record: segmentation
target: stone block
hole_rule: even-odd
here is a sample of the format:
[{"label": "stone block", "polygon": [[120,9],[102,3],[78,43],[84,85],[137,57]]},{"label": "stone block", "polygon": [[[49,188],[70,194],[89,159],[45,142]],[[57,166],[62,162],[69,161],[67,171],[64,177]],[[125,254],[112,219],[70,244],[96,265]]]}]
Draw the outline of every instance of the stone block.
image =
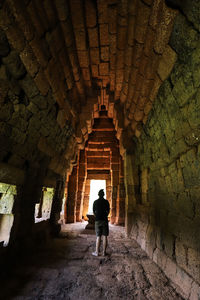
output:
[{"label": "stone block", "polygon": [[117,32],[117,7],[115,6],[110,6],[108,7],[109,21],[108,19],[109,25],[109,33],[114,34],[118,33]]},{"label": "stone block", "polygon": [[92,77],[96,77],[97,78],[99,74],[98,65],[91,64],[93,65],[91,65]]},{"label": "stone block", "polygon": [[183,295],[187,300],[190,295],[190,293],[192,285],[193,280],[186,272],[181,269],[177,267],[177,270],[174,282],[180,287],[183,292],[182,296]]},{"label": "stone block", "polygon": [[99,24],[106,23],[108,19],[108,11],[107,2],[106,2],[103,0],[99,0],[97,1],[98,15],[98,20]]},{"label": "stone block", "polygon": [[176,11],[173,10],[164,5],[163,7],[162,16],[162,23],[161,21],[160,26],[157,27],[156,33],[156,37],[154,45],[154,49],[156,53],[161,54],[162,54],[169,40],[169,39],[173,26],[174,19],[176,15]]},{"label": "stone block", "polygon": [[199,283],[200,283],[200,252],[197,250],[190,248],[188,248],[187,251],[187,256],[188,262],[187,260],[188,266],[189,273],[193,275],[195,280]]},{"label": "stone block", "polygon": [[99,52],[99,48],[90,48],[90,58],[91,64],[98,65],[100,63]]},{"label": "stone block", "polygon": [[34,80],[36,85],[38,89],[44,97],[45,96],[46,96],[50,88],[50,87],[46,78],[42,70],[40,69],[36,76],[35,76]]},{"label": "stone block", "polygon": [[134,113],[134,119],[137,121],[141,121],[143,119],[144,115],[144,111],[139,109],[138,107],[137,107]]},{"label": "stone block", "polygon": [[74,43],[74,38],[72,32],[73,34],[73,28],[71,23],[69,19],[65,21],[62,21],[61,26],[63,33],[65,41],[66,46],[68,47],[72,47],[73,41]]},{"label": "stone block", "polygon": [[60,21],[64,21],[68,18],[69,14],[69,9],[68,4],[65,0],[59,1],[61,0],[56,0],[55,3],[58,15],[58,17]]},{"label": "stone block", "polygon": [[174,282],[176,281],[177,266],[175,262],[170,258],[167,258],[166,266],[164,270],[164,271],[169,278]]},{"label": "stone block", "polygon": [[172,50],[170,46],[167,46],[164,51],[158,67],[158,74],[163,82],[167,77],[168,77],[171,72],[174,65],[176,61],[177,57],[176,53]]},{"label": "stone block", "polygon": [[85,68],[89,66],[89,58],[88,51],[79,51],[77,52],[78,56],[80,65],[81,68]]},{"label": "stone block", "polygon": [[36,7],[35,2],[30,2],[27,8],[28,15],[30,18],[32,25],[33,23],[34,28],[40,37],[44,34],[45,30],[44,24],[43,23],[38,12],[38,8]]},{"label": "stone block", "polygon": [[34,38],[30,43],[30,45],[37,60],[39,64],[41,64],[44,69],[47,65],[49,56],[48,54],[48,51],[46,50],[47,46],[46,44],[46,47],[43,47],[43,46],[45,42],[42,40],[38,38]]},{"label": "stone block", "polygon": [[86,26],[89,27],[95,27],[96,25],[96,8],[95,3],[91,0],[86,0],[85,5],[86,21]]},{"label": "stone block", "polygon": [[70,0],[70,4],[72,20],[73,25],[74,29],[77,29],[84,28],[84,24],[83,7],[83,2],[80,0]]},{"label": "stone block", "polygon": [[63,128],[65,126],[66,122],[66,115],[64,111],[65,110],[59,110],[57,117],[57,121],[61,128]]},{"label": "stone block", "polygon": [[53,28],[55,27],[57,22],[57,18],[55,12],[55,7],[51,1],[49,0],[44,0],[43,3],[43,5],[45,12],[47,18],[48,24],[51,24],[51,27],[49,28]]},{"label": "stone block", "polygon": [[181,60],[186,63],[191,55],[193,50],[196,48],[198,39],[198,35],[197,33],[191,25],[187,22],[186,18],[182,15],[178,15],[175,20],[175,21],[170,39],[170,45],[178,55]]},{"label": "stone block", "polygon": [[82,68],[83,79],[86,81],[90,81],[91,80],[90,73],[90,69],[88,68]]},{"label": "stone block", "polygon": [[31,47],[28,44],[20,54],[20,57],[29,74],[33,77],[35,76],[39,69],[39,66],[34,54]]},{"label": "stone block", "polygon": [[19,27],[15,24],[6,29],[6,33],[9,43],[11,44],[16,51],[20,52],[24,49],[25,45],[25,38],[22,32]]},{"label": "stone block", "polygon": [[117,48],[120,50],[123,50],[124,49],[126,45],[126,41],[127,27],[123,26],[118,26],[117,44]]},{"label": "stone block", "polygon": [[152,108],[152,104],[153,105],[151,101],[149,101],[145,104],[144,109],[144,114],[147,115],[148,115]]},{"label": "stone block", "polygon": [[109,61],[109,47],[105,46],[106,47],[102,47],[100,48],[101,58],[102,61]]},{"label": "stone block", "polygon": [[129,15],[128,20],[127,36],[127,40],[128,46],[129,46],[133,47],[134,45],[135,30],[136,26],[136,20],[135,16],[131,15]]},{"label": "stone block", "polygon": [[16,79],[18,79],[22,78],[26,74],[26,70],[18,55],[15,51],[11,51],[9,55],[6,57],[2,58],[3,63],[7,66],[7,70],[8,69],[10,74]]},{"label": "stone block", "polygon": [[190,295],[189,300],[198,299],[199,299],[200,295],[200,287],[198,283],[197,285],[197,283],[193,281],[191,288],[191,292]]},{"label": "stone block", "polygon": [[76,49],[79,50],[85,50],[87,49],[86,42],[86,34],[85,29],[80,28],[82,29],[77,29],[76,28],[75,33]]},{"label": "stone block", "polygon": [[[51,33],[51,40],[49,44],[53,56],[57,59],[58,54],[65,46],[65,41],[63,35],[62,29],[61,26],[57,25],[53,31]],[[45,51],[48,56],[48,48],[46,47]]]},{"label": "stone block", "polygon": [[21,30],[24,34],[27,40],[29,41],[33,39],[35,33],[35,29],[32,23],[31,22],[30,16],[27,14],[22,2],[13,2],[11,5],[11,9],[18,23]]},{"label": "stone block", "polygon": [[38,95],[39,92],[37,87],[35,83],[32,78],[31,78],[29,74],[27,74],[23,79],[19,81],[20,86],[21,86],[28,98],[31,98],[37,95]]},{"label": "stone block", "polygon": [[115,34],[111,34],[109,35],[110,47],[110,52],[111,54],[115,54],[117,49],[117,35]]},{"label": "stone block", "polygon": [[88,28],[89,43],[90,47],[99,47],[98,32],[98,31],[97,27],[93,28]]},{"label": "stone block", "polygon": [[109,63],[100,63],[99,66],[99,74],[102,75],[108,75],[109,73]]},{"label": "stone block", "polygon": [[154,84],[149,97],[151,101],[152,103],[156,97],[161,84],[162,83],[159,77],[157,75],[155,78]]},{"label": "stone block", "polygon": [[57,92],[59,84],[59,83],[61,80],[61,76],[59,67],[58,62],[53,57],[49,62],[45,71],[44,71],[49,83],[52,88],[54,93]]},{"label": "stone block", "polygon": [[146,31],[149,18],[150,14],[150,8],[142,2],[140,1],[138,6],[137,9],[137,15],[136,17],[137,23],[136,27],[137,26],[135,33],[135,37],[137,41],[143,43],[144,41]]},{"label": "stone block", "polygon": [[109,39],[108,28],[108,24],[100,24],[99,28],[100,32],[100,45],[103,46],[109,45]]}]

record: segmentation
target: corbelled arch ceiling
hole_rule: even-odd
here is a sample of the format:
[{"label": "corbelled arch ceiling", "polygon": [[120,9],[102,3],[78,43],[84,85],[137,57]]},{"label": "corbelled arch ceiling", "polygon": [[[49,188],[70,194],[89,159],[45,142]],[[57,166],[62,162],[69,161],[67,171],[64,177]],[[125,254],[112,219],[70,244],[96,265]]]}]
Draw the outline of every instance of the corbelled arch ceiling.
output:
[{"label": "corbelled arch ceiling", "polygon": [[[36,0],[7,0],[0,3],[0,28],[2,65],[0,74],[2,99],[6,97],[8,90],[18,83],[19,87],[18,96],[23,98],[23,105],[29,99],[29,111],[34,115],[38,110],[43,110],[47,102],[52,104],[51,109],[59,127],[57,131],[62,131],[62,144],[59,149],[54,149],[53,141],[56,145],[56,139],[48,140],[45,134],[37,140],[39,150],[53,157],[50,167],[60,173],[63,165],[66,166],[68,161],[76,161],[76,153],[78,149],[83,149],[93,124],[93,118],[98,116],[100,106],[105,105],[108,112],[108,116],[112,118],[116,129],[122,152],[125,146],[122,139],[122,132],[129,140],[134,136],[139,136],[143,126],[146,122],[154,100],[161,84],[169,74],[176,60],[176,55],[168,43],[176,11],[166,6],[165,0],[82,0],[46,0],[42,1]],[[7,73],[9,71],[9,84],[5,85]],[[45,130],[51,130],[51,119],[48,126]],[[36,116],[42,120],[42,111]],[[62,162],[60,156],[61,152],[64,157]],[[20,105],[15,110],[21,110]],[[33,128],[38,121],[34,121]],[[57,150],[57,154],[52,153]]]}]

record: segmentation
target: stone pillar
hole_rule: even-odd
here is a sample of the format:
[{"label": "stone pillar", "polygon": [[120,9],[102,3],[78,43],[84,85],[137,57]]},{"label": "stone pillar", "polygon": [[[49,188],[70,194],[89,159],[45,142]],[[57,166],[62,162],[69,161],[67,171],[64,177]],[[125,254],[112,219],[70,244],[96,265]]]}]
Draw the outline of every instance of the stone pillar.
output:
[{"label": "stone pillar", "polygon": [[106,181],[106,198],[109,202],[111,207],[111,199],[112,191],[111,180],[111,176],[109,180],[108,178]]},{"label": "stone pillar", "polygon": [[116,224],[119,225],[124,225],[125,221],[125,194],[124,177],[124,165],[121,155],[120,158],[120,175],[118,189],[118,198],[116,212]]},{"label": "stone pillar", "polygon": [[69,177],[68,190],[67,204],[67,208],[66,215],[67,213],[66,223],[72,223],[76,222],[76,210],[77,196],[78,178],[78,166],[74,166],[73,169],[72,173]]},{"label": "stone pillar", "polygon": [[127,235],[129,235],[130,232],[133,224],[133,220],[134,208],[136,205],[135,191],[134,184],[133,165],[133,155],[129,154],[128,155],[127,152],[124,155],[124,179],[126,195],[125,206],[125,227]]},{"label": "stone pillar", "polygon": [[25,174],[25,181],[19,190],[18,188],[20,199],[14,204],[13,211],[15,216],[13,226],[11,234],[11,243],[16,238],[19,246],[26,247],[33,247],[34,242],[33,237],[33,228],[35,224],[35,204],[40,202],[41,195],[42,191],[42,188],[44,181],[48,160],[44,159],[40,164],[36,164],[28,165]]},{"label": "stone pillar", "polygon": [[59,234],[61,227],[61,225],[57,223],[60,218],[60,214],[62,207],[62,203],[64,192],[64,182],[62,178],[61,177],[58,181],[57,179],[56,187],[54,193],[50,217],[51,233],[55,236],[57,236]]},{"label": "stone pillar", "polygon": [[88,212],[89,205],[90,189],[90,179],[86,179],[85,187],[85,191],[83,203],[83,212],[82,214],[86,220],[86,215]]},{"label": "stone pillar", "polygon": [[112,190],[112,194],[111,211],[111,217],[110,221],[112,225],[113,224],[115,223],[116,213],[116,207],[118,195],[119,176],[119,149],[115,149],[117,148],[113,149],[112,148],[111,163],[111,170]]},{"label": "stone pillar", "polygon": [[83,206],[84,188],[85,186],[86,174],[86,164],[85,151],[83,150],[80,151],[79,161],[79,165],[78,180],[78,186],[77,197],[76,214],[76,221],[80,221],[82,220]]},{"label": "stone pillar", "polygon": [[67,222],[67,204],[68,192],[69,178],[70,175],[68,173],[67,178],[65,184],[64,195],[65,199],[64,210],[64,221],[66,225]]}]

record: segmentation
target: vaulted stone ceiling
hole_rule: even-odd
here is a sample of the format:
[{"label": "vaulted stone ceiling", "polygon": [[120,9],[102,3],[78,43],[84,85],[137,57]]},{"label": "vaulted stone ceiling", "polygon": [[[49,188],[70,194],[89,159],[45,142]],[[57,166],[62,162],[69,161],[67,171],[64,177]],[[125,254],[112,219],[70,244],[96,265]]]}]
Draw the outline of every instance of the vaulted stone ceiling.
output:
[{"label": "vaulted stone ceiling", "polygon": [[[122,150],[125,146],[122,138],[122,132],[130,140],[134,135],[139,136],[146,121],[159,87],[169,74],[176,59],[176,54],[167,43],[171,32],[176,11],[166,6],[165,0],[73,0],[69,1],[63,0],[33,0],[7,0],[0,3],[1,70],[0,71],[2,104],[6,98],[9,91],[15,94],[11,97],[20,97],[24,109],[16,101],[14,109],[19,114],[28,107],[29,114],[33,114],[30,126],[30,140],[33,139],[33,132],[40,131],[39,124],[43,120],[42,131],[52,131],[57,130],[53,137],[47,139],[48,133],[35,137],[35,141],[40,151],[54,158],[51,162],[50,167],[54,169],[63,154],[65,162],[60,164],[66,166],[67,161],[74,161],[77,150],[84,147],[92,127],[94,117],[98,117],[99,107],[104,104],[108,112],[108,116],[112,118]],[[48,120],[44,121],[44,110],[50,108],[57,121],[56,126]],[[13,135],[18,134],[22,146],[28,135],[20,128]],[[10,123],[19,125],[19,120],[16,116]],[[56,139],[59,131],[61,141],[61,146]],[[59,144],[56,155],[53,143]],[[20,118],[22,127],[26,126]],[[7,112],[9,107],[4,107]]]}]

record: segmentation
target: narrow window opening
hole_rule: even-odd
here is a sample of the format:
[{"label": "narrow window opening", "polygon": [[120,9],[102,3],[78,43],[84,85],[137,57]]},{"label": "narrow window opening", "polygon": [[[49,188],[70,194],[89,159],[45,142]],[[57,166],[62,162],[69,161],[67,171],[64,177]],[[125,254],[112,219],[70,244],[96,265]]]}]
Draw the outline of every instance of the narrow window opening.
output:
[{"label": "narrow window opening", "polygon": [[35,223],[37,223],[41,221],[49,219],[50,217],[51,210],[54,193],[54,189],[52,188],[43,187],[42,192],[40,203],[37,203],[35,206]]},{"label": "narrow window opening", "polygon": [[100,189],[103,189],[105,194],[104,198],[105,197],[106,199],[106,180],[91,180],[90,183],[90,192],[89,203],[88,214],[93,214],[93,203],[97,198],[98,200],[98,193]]},{"label": "narrow window opening", "polygon": [[4,247],[8,245],[9,242],[11,229],[13,225],[14,217],[13,213],[12,212],[14,202],[16,194],[17,194],[17,190],[15,185],[11,185],[2,183],[0,183],[0,242]]}]

